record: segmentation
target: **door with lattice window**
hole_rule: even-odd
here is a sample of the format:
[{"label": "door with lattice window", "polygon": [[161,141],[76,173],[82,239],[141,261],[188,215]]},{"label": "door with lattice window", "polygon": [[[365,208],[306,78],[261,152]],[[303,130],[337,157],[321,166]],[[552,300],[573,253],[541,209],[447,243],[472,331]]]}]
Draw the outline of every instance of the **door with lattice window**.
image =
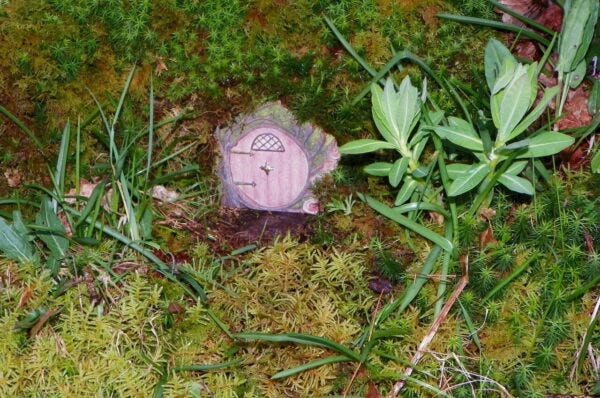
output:
[{"label": "door with lattice window", "polygon": [[230,153],[230,164],[231,176],[239,194],[260,208],[276,210],[284,208],[294,203],[304,191],[308,183],[309,169],[309,162],[306,154],[293,137],[276,128],[262,127],[254,130],[245,135],[235,144]]}]

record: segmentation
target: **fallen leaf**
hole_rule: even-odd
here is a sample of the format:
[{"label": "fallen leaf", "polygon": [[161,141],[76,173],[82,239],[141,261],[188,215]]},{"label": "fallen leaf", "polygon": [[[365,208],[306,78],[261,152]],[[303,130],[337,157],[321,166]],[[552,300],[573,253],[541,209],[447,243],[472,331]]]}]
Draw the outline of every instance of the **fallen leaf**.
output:
[{"label": "fallen leaf", "polygon": [[165,187],[161,185],[153,186],[152,196],[153,198],[166,203],[173,203],[178,199],[179,195],[176,191],[169,190]]},{"label": "fallen leaf", "polygon": [[368,384],[367,391],[365,398],[382,398],[382,396],[373,382],[369,382]]},{"label": "fallen leaf", "polygon": [[479,237],[479,242],[481,251],[482,250],[484,250],[487,246],[492,245],[497,243],[497,241],[494,237],[492,227],[488,225],[488,228],[481,233]]},{"label": "fallen leaf", "polygon": [[[500,0],[500,3],[504,5],[513,11],[537,22],[553,30],[557,31],[561,30],[563,13],[561,8],[551,0]],[[501,12],[502,16],[502,21],[505,23],[523,27],[527,26],[517,19],[506,13]]]},{"label": "fallen leaf", "polygon": [[176,303],[170,303],[168,306],[168,312],[172,314],[180,314],[185,312],[185,309],[180,305]]},{"label": "fallen leaf", "polygon": [[386,294],[390,293],[393,289],[393,285],[390,281],[386,279],[381,277],[378,277],[368,282],[368,285],[369,289],[370,289],[376,293],[381,294]]},{"label": "fallen leaf", "polygon": [[51,318],[60,312],[60,309],[52,309],[47,311],[42,315],[41,315],[35,324],[30,330],[29,335],[31,337],[35,336],[40,332],[42,328],[49,320]]},{"label": "fallen leaf", "polygon": [[577,89],[569,91],[563,110],[563,116],[555,125],[555,130],[561,130],[581,127],[589,125],[591,123],[592,117],[589,112],[588,107],[588,102],[590,93],[585,89],[585,85],[581,84]]},{"label": "fallen leaf", "polygon": [[163,72],[168,70],[163,58],[162,57],[158,57],[157,59],[157,63],[155,71],[157,76],[160,76]]},{"label": "fallen leaf", "polygon": [[484,221],[490,222],[496,214],[496,212],[494,209],[488,208],[482,208],[479,212],[479,213],[481,217]]},{"label": "fallen leaf", "polygon": [[23,178],[21,173],[18,169],[14,168],[10,169],[8,169],[4,174],[5,177],[7,181],[9,187],[14,188],[15,188],[21,185]]},{"label": "fallen leaf", "polygon": [[20,308],[21,308],[25,307],[32,297],[32,293],[30,288],[28,287],[26,287],[23,292],[21,296],[17,307]]},{"label": "fallen leaf", "polygon": [[588,254],[592,254],[591,255],[595,253],[594,246],[594,239],[591,234],[587,231],[584,231],[584,238]]}]

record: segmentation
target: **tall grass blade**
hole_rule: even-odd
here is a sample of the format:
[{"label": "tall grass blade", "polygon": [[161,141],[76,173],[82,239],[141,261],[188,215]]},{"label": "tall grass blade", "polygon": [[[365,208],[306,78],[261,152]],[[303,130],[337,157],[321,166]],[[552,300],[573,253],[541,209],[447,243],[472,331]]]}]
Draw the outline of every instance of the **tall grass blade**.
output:
[{"label": "tall grass blade", "polygon": [[345,346],[321,337],[304,334],[295,333],[277,334],[247,332],[245,333],[239,333],[234,335],[235,338],[247,341],[263,341],[275,343],[292,343],[326,348],[339,353],[343,355],[350,360],[360,362],[360,355]]}]

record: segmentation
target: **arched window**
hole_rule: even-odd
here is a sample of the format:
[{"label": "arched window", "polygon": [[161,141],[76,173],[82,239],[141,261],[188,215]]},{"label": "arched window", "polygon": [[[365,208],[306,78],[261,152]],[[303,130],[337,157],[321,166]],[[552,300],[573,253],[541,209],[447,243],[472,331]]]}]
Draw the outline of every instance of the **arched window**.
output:
[{"label": "arched window", "polygon": [[285,152],[285,148],[279,138],[272,134],[268,133],[258,135],[254,140],[251,146],[251,150],[255,151],[278,152]]}]

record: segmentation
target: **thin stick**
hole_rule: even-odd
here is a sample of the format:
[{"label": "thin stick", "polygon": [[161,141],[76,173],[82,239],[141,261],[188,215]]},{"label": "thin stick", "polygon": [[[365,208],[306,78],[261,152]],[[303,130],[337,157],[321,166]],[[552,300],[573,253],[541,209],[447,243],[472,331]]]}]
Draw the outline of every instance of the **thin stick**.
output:
[{"label": "thin stick", "polygon": [[403,388],[406,380],[411,376],[414,369],[418,364],[424,355],[427,348],[435,336],[439,328],[446,318],[454,304],[468,283],[468,256],[463,256],[461,259],[463,270],[463,275],[450,297],[443,307],[439,315],[432,324],[428,333],[422,340],[416,352],[411,360],[411,365],[407,367],[403,375],[403,379],[396,382],[393,387],[388,397],[393,398],[397,396]]}]

